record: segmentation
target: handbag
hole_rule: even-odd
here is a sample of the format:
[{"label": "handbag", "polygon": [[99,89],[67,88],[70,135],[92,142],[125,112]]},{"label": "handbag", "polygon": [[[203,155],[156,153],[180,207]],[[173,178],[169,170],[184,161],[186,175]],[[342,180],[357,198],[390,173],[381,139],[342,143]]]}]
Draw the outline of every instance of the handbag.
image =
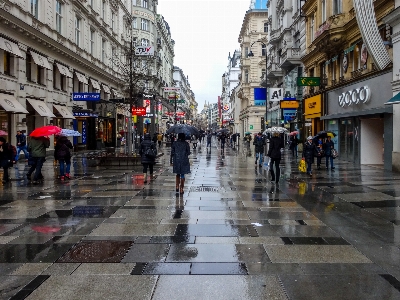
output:
[{"label": "handbag", "polygon": [[337,158],[338,156],[339,155],[337,150],[336,149],[332,149],[331,151],[331,155],[333,159]]},{"label": "handbag", "polygon": [[306,171],[306,165],[305,160],[301,159],[303,160],[300,160],[298,167],[298,170],[303,173],[307,172]]},{"label": "handbag", "polygon": [[152,147],[154,146],[152,144],[150,147],[146,149],[145,154],[146,157],[151,158],[156,158],[157,152],[156,154],[156,150]]}]

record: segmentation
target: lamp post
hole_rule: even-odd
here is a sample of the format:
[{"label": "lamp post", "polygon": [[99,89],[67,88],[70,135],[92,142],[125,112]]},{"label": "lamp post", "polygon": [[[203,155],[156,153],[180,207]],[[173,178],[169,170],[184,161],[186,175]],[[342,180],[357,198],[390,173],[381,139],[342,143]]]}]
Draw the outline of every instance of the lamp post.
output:
[{"label": "lamp post", "polygon": [[251,52],[251,47],[256,43],[261,43],[262,46],[265,47],[265,56],[266,62],[265,67],[265,85],[267,93],[265,94],[267,95],[266,100],[266,107],[265,116],[266,128],[268,125],[268,95],[269,95],[268,91],[267,74],[268,60],[267,45],[263,42],[259,40],[257,40],[250,45],[250,52],[248,53],[248,57],[254,57],[254,55],[252,51]]}]

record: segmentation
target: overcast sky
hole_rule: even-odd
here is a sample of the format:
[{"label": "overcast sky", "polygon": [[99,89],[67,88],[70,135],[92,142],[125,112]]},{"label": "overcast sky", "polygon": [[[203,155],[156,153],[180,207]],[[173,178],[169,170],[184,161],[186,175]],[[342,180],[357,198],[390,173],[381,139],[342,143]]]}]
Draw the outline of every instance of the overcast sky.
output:
[{"label": "overcast sky", "polygon": [[240,48],[238,39],[242,23],[246,12],[249,8],[251,0],[159,0],[158,9],[158,13],[163,15],[170,26],[172,38],[175,42],[175,50],[174,65],[182,69],[185,75],[189,76],[189,80],[192,90],[195,94],[200,112],[206,102],[216,103],[219,95],[221,95],[222,87],[221,80],[223,73],[227,71],[229,51],[232,55],[234,50]]}]

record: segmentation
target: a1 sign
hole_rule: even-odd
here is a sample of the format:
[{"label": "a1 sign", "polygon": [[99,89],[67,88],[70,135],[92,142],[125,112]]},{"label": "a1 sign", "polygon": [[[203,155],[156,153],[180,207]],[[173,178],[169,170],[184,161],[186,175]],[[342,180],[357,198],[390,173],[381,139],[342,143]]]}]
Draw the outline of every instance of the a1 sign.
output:
[{"label": "a1 sign", "polygon": [[132,115],[142,116],[146,115],[146,108],[144,107],[133,107],[132,110]]}]

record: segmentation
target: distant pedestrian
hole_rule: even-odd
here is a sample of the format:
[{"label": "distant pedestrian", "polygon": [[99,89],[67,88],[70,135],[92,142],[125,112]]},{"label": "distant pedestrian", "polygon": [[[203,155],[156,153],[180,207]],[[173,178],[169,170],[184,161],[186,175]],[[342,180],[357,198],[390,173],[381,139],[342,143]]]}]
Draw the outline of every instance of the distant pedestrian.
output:
[{"label": "distant pedestrian", "polygon": [[290,137],[290,143],[289,147],[292,153],[292,156],[296,158],[297,160],[298,154],[298,145],[299,141],[296,135],[294,135]]},{"label": "distant pedestrian", "polygon": [[333,160],[332,151],[334,148],[334,143],[331,139],[331,136],[328,136],[327,139],[326,143],[324,144],[324,148],[326,159],[326,168],[328,169],[329,165],[329,161],[330,159],[331,170],[334,170],[335,168],[333,164]]},{"label": "distant pedestrian", "polygon": [[257,136],[255,138],[253,144],[255,147],[255,166],[257,166],[257,160],[260,168],[261,166],[262,168],[264,153],[264,148],[265,144],[266,144],[261,132],[259,132]]},{"label": "distant pedestrian", "polygon": [[207,143],[206,147],[208,148],[209,147],[211,148],[212,135],[211,131],[208,131],[207,138]]},{"label": "distant pedestrian", "polygon": [[8,170],[10,166],[12,166],[13,162],[15,162],[15,159],[13,153],[12,147],[6,141],[4,137],[0,137],[0,165],[4,170],[2,183],[6,183],[10,181]]},{"label": "distant pedestrian", "polygon": [[319,137],[316,145],[317,153],[317,170],[320,170],[321,168],[321,162],[322,158],[324,155],[324,145],[322,137]]},{"label": "distant pedestrian", "polygon": [[57,161],[59,162],[60,170],[60,180],[64,182],[65,178],[70,179],[71,179],[70,172],[71,162],[71,158],[72,156],[70,151],[73,147],[71,143],[67,137],[63,136],[59,136],[57,140],[54,152],[54,156]]},{"label": "distant pedestrian", "polygon": [[35,171],[32,183],[36,184],[44,179],[41,171],[44,161],[45,163],[46,152],[46,148],[49,148],[50,144],[50,141],[48,137],[31,137],[31,138],[28,144],[28,150],[30,154],[29,163],[31,167],[30,168],[26,176],[27,176],[28,180],[31,180],[31,174]]},{"label": "distant pedestrian", "polygon": [[15,159],[15,161],[18,161],[20,152],[23,151],[25,159],[29,159],[29,155],[27,151],[27,142],[25,134],[22,131],[18,130],[17,133],[16,137],[17,147],[17,153]]},{"label": "distant pedestrian", "polygon": [[158,147],[161,147],[162,146],[163,136],[163,135],[164,134],[160,133],[157,135]]},{"label": "distant pedestrian", "polygon": [[237,133],[233,133],[231,139],[232,137],[232,146],[233,148],[236,147],[237,137]]},{"label": "distant pedestrian", "polygon": [[304,144],[303,151],[303,159],[305,159],[307,166],[307,174],[311,176],[312,174],[312,165],[314,161],[314,156],[316,156],[317,152],[317,150],[315,145],[313,142],[313,138],[314,137],[310,136],[307,138],[307,142]]},{"label": "distant pedestrian", "polygon": [[192,135],[191,140],[193,148],[194,151],[197,147],[197,143],[198,143],[197,137],[196,135]]},{"label": "distant pedestrian", "polygon": [[221,148],[221,152],[223,152],[225,148],[226,138],[226,137],[225,133],[223,133],[221,134],[219,139],[220,139]]},{"label": "distant pedestrian", "polygon": [[151,139],[151,137],[149,133],[144,134],[144,139],[140,146],[139,154],[141,155],[141,162],[143,166],[144,183],[147,183],[147,169],[149,169],[150,173],[150,180],[154,180],[153,174],[154,166],[157,152],[156,145]]},{"label": "distant pedestrian", "polygon": [[157,143],[157,133],[154,133],[153,138],[152,136],[152,141],[155,143]]},{"label": "distant pedestrian", "polygon": [[185,140],[185,133],[178,133],[178,140],[172,145],[171,154],[173,165],[173,171],[176,175],[176,193],[183,194],[184,192],[185,174],[190,173],[190,164],[189,162],[190,148],[189,144]]},{"label": "distant pedestrian", "polygon": [[[267,156],[270,157],[270,166],[271,182],[274,182],[279,183],[280,175],[280,166],[279,166],[281,159],[281,150],[284,146],[284,144],[278,133],[273,133],[273,137],[270,139],[268,152]],[[275,172],[274,169],[274,165],[275,167]]]}]

